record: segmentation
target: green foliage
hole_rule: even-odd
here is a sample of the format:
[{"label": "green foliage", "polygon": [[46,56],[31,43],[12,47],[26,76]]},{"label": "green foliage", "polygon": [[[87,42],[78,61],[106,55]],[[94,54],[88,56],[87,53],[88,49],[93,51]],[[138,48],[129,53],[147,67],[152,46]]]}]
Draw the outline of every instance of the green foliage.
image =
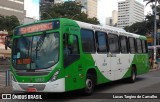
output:
[{"label": "green foliage", "polygon": [[3,30],[4,30],[4,29],[5,23],[4,25],[5,21],[4,22],[5,17],[1,15],[0,16],[0,31]]},{"label": "green foliage", "polygon": [[[151,3],[155,2],[155,0],[150,0],[145,4],[147,5]],[[160,5],[160,0],[158,0],[157,1]]]},{"label": "green foliage", "polygon": [[17,17],[13,15],[11,16],[4,16],[0,15],[0,31],[3,30],[1,31],[6,30],[10,33],[8,34],[12,34],[15,27],[20,25],[19,21]]},{"label": "green foliage", "polygon": [[[146,14],[145,21],[139,22],[137,22],[133,24],[130,26],[128,26],[124,28],[127,32],[135,33],[141,35],[147,35],[145,34],[150,33],[150,35],[153,31],[154,26],[153,28],[154,24],[154,16],[149,14],[147,16]],[[158,21],[157,23],[157,28],[158,26]]]},{"label": "green foliage", "polygon": [[147,23],[145,21],[143,22],[139,22],[135,23],[130,26],[125,27],[125,30],[128,32],[135,33],[141,35],[145,35],[148,31],[147,26],[146,28]]},{"label": "green foliage", "polygon": [[88,18],[88,15],[83,12],[81,12],[82,5],[76,2],[72,1],[68,1],[68,2],[61,3],[53,5],[51,4],[45,5],[48,6],[44,8],[46,8],[44,12],[41,12],[41,18],[42,20],[46,19],[63,18],[67,18],[76,20],[89,23],[95,24],[99,24],[99,23],[98,19],[94,17],[95,18]]}]

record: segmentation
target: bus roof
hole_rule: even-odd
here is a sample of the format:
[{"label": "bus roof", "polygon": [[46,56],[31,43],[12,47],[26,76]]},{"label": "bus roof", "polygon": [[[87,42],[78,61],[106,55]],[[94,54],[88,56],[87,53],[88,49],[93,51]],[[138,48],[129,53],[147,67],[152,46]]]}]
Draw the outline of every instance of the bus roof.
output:
[{"label": "bus roof", "polygon": [[139,38],[144,40],[148,39],[144,36],[132,33],[127,32],[123,29],[119,28],[106,25],[104,26],[99,25],[95,25],[91,24],[78,21],[75,20],[78,24],[80,27],[80,28],[89,29],[93,29],[99,31],[110,33],[112,33],[120,35],[124,35],[125,36]]},{"label": "bus roof", "polygon": [[35,22],[23,25],[21,25],[15,28],[18,28],[31,25],[42,23],[48,22],[52,21],[57,20],[63,21],[65,24],[69,23],[70,25],[71,21],[73,25],[75,21],[75,23],[77,23],[80,28],[89,29],[94,30],[92,29],[99,31],[110,33],[118,34],[119,35],[123,35],[125,36],[138,38],[146,40],[147,38],[144,36],[140,35],[127,32],[123,29],[119,28],[106,25],[105,26],[99,25],[97,25],[86,23],[79,21],[66,18],[59,18],[55,19],[44,20],[36,22]]}]

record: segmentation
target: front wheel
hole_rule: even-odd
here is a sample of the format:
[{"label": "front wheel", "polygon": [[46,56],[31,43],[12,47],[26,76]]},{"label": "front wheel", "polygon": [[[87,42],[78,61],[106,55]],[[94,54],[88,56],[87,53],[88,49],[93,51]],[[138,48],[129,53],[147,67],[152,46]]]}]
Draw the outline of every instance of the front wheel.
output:
[{"label": "front wheel", "polygon": [[91,74],[87,74],[86,80],[85,83],[84,94],[87,95],[91,95],[93,93],[95,84],[93,76]]},{"label": "front wheel", "polygon": [[129,82],[134,83],[136,79],[136,69],[133,67],[131,71],[131,75],[129,79]]}]

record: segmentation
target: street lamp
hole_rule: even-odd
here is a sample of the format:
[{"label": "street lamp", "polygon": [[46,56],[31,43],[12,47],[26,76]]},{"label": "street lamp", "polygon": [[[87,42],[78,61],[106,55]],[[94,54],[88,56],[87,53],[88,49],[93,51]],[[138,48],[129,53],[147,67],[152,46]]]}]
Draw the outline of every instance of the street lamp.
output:
[{"label": "street lamp", "polygon": [[42,12],[43,15],[45,13],[46,14],[51,18],[53,18],[51,15],[46,12]]},{"label": "street lamp", "polygon": [[71,20],[72,19],[80,14],[77,14],[73,16],[72,16]]}]

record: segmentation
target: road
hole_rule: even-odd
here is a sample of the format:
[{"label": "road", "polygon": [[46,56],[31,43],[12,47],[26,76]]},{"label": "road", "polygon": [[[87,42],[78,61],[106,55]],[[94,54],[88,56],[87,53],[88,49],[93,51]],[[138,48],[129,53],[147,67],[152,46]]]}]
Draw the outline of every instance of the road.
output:
[{"label": "road", "polygon": [[[135,83],[127,83],[126,81],[122,80],[109,83],[101,85],[98,85],[95,90],[95,93],[93,95],[89,96],[84,96],[73,94],[75,95],[66,94],[62,97],[61,95],[60,98],[67,98],[69,97],[71,99],[64,99],[64,101],[75,102],[90,102],[88,101],[97,102],[113,102],[117,100],[119,102],[127,102],[134,101],[136,100],[124,99],[107,99],[109,98],[113,98],[113,97],[114,94],[121,93],[125,94],[130,93],[134,95],[134,93],[153,93],[153,96],[155,93],[159,93],[158,95],[160,96],[160,70],[157,70],[157,71],[146,73],[148,74],[139,75]],[[157,102],[155,101],[160,102],[160,99],[140,99],[140,102]],[[49,96],[53,98],[54,94],[49,94]],[[58,94],[56,97],[57,98]],[[108,97],[111,96],[112,96],[112,97]],[[137,102],[137,98],[136,101]]]},{"label": "road", "polygon": [[[113,82],[100,85],[96,86],[94,94],[90,96],[84,96],[80,94],[79,95],[79,91],[74,92],[62,93],[50,93],[46,94],[40,93],[35,93],[42,95],[42,98],[49,98],[54,100],[55,101],[59,101],[60,98],[60,101],[77,102],[91,102],[89,101],[96,102],[117,102],[115,101],[122,102],[137,102],[138,100],[141,102],[160,102],[160,99],[124,99],[113,99],[113,95],[118,95],[116,94],[121,93],[129,95],[129,94],[133,95],[136,93],[140,94],[143,93],[151,93],[152,95],[156,95],[157,92],[158,94],[159,92],[158,97],[160,96],[160,70],[155,70],[157,71],[153,71],[146,74],[140,75],[137,78],[136,82],[134,83],[127,83],[126,81],[122,80]],[[47,102],[49,101],[48,99]]]}]

